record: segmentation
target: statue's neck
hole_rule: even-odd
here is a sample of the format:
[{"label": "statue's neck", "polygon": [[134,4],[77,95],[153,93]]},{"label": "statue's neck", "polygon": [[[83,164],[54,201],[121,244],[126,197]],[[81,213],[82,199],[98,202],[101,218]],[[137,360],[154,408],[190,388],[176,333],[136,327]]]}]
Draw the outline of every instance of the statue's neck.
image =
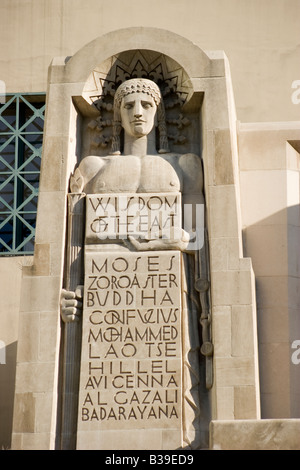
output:
[{"label": "statue's neck", "polygon": [[151,132],[151,133],[145,136],[139,137],[133,137],[125,133],[124,150],[124,155],[132,155],[142,157],[146,155],[152,155],[157,154],[156,146],[156,142],[155,127]]}]

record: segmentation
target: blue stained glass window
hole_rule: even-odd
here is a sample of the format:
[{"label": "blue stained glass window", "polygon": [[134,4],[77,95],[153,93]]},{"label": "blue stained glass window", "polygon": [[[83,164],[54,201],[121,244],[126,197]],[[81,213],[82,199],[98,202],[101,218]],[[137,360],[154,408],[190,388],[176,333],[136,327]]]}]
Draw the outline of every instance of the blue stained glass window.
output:
[{"label": "blue stained glass window", "polygon": [[0,102],[0,239],[0,256],[24,254],[33,254],[39,183],[45,106],[45,94],[19,94],[7,95]]}]

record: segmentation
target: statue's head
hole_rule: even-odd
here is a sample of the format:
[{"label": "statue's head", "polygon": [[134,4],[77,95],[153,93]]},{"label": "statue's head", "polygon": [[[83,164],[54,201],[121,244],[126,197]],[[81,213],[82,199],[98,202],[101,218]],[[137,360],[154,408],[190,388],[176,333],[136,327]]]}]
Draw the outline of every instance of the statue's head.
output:
[{"label": "statue's head", "polygon": [[164,106],[159,87],[153,81],[146,79],[137,78],[126,81],[120,85],[115,94],[114,101],[114,123],[112,149],[112,154],[120,154],[120,135],[122,127],[129,134],[137,137],[149,134],[155,125],[159,132],[159,153],[165,153],[169,151],[167,138],[165,116]]}]

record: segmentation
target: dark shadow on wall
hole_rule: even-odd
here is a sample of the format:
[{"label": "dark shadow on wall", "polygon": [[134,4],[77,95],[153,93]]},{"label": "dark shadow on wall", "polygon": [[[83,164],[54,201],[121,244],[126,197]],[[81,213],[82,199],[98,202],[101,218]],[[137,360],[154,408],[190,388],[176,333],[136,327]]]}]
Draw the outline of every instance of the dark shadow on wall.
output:
[{"label": "dark shadow on wall", "polygon": [[11,442],[13,419],[14,395],[15,391],[16,365],[17,341],[6,346],[5,357],[6,355],[5,364],[0,364],[0,450],[7,450],[11,448]]},{"label": "dark shadow on wall", "polygon": [[300,340],[300,205],[294,205],[280,211],[244,229],[243,234],[244,256],[251,258],[256,281],[257,318],[261,408],[262,418],[300,418],[300,364],[294,364],[292,360],[294,340]]}]

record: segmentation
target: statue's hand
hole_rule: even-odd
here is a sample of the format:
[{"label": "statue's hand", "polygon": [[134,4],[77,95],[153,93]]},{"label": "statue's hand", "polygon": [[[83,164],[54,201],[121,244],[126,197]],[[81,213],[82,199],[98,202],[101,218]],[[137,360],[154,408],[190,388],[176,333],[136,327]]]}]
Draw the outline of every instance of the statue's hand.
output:
[{"label": "statue's hand", "polygon": [[143,237],[139,239],[130,235],[127,240],[124,240],[124,242],[130,249],[130,245],[134,247],[137,251],[174,250],[178,250],[184,252],[186,251],[189,243],[190,237],[188,233],[182,229],[179,238],[174,239],[170,238],[159,238],[159,234],[155,235],[150,239]]},{"label": "statue's hand", "polygon": [[62,320],[66,323],[79,321],[79,318],[82,313],[82,309],[83,305],[82,303],[83,293],[83,286],[78,286],[75,292],[74,291],[70,291],[63,289],[61,293],[61,314]]}]

